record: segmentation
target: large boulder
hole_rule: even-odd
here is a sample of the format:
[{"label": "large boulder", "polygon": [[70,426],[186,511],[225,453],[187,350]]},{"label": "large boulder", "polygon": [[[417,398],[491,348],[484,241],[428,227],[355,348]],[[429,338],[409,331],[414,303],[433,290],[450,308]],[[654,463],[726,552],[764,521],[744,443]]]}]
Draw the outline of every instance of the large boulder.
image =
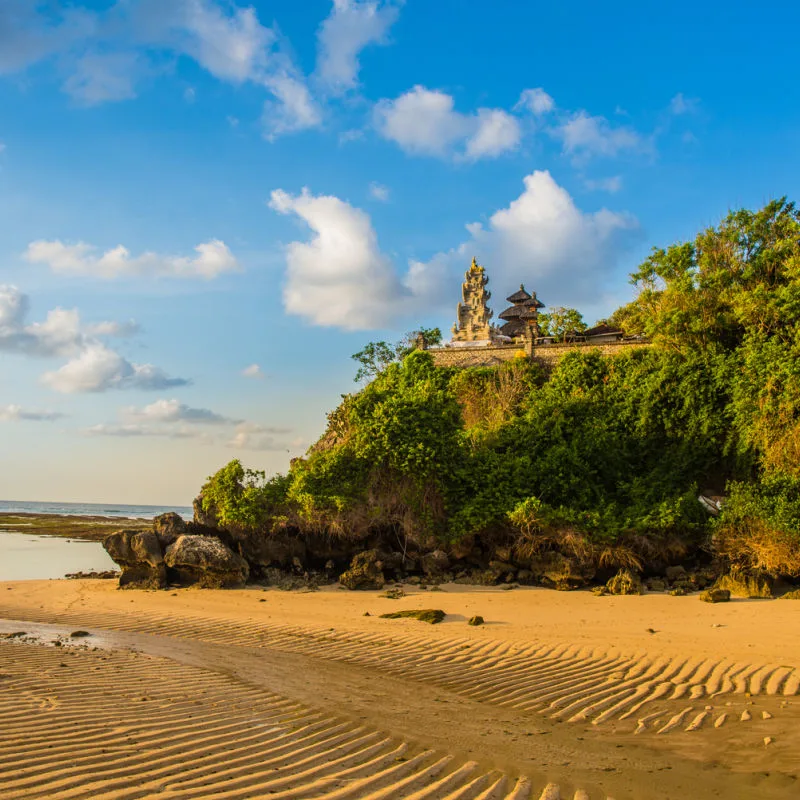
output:
[{"label": "large boulder", "polygon": [[206,588],[234,587],[243,585],[249,576],[249,566],[244,559],[215,537],[186,534],[179,537],[167,550],[164,557],[170,579],[183,584],[196,584]]},{"label": "large boulder", "polygon": [[424,574],[428,576],[438,576],[447,571],[450,566],[450,560],[447,554],[442,550],[438,549],[426,554],[421,557],[420,562],[421,568]]},{"label": "large boulder", "polygon": [[122,569],[119,582],[120,588],[145,588],[152,589],[163,588],[166,584],[166,570],[161,548],[157,535],[151,531],[129,530],[124,529],[109,534],[103,541],[103,547],[109,555]]},{"label": "large boulder", "polygon": [[175,512],[168,512],[155,517],[153,521],[153,529],[164,551],[177,540],[182,535],[188,533],[188,527],[186,522],[180,515]]},{"label": "large boulder", "polygon": [[359,590],[382,589],[385,584],[385,578],[382,570],[383,566],[378,551],[373,549],[356,554],[353,558],[349,569],[340,576],[339,580],[342,585],[351,590]]},{"label": "large boulder", "polygon": [[306,547],[304,541],[298,537],[288,534],[271,534],[263,532],[253,533],[236,539],[242,554],[255,571],[263,571],[270,567],[290,568],[297,563],[305,565],[307,556]]}]

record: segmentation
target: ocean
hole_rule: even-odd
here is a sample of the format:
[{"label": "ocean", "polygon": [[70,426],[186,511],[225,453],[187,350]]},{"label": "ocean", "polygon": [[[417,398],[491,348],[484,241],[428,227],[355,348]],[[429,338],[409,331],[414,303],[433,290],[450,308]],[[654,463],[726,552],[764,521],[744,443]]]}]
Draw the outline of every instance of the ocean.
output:
[{"label": "ocean", "polygon": [[0,512],[16,513],[53,514],[76,516],[100,516],[113,518],[148,519],[168,511],[174,511],[181,515],[184,519],[191,520],[193,515],[192,507],[186,506],[168,506],[113,504],[36,502],[0,500]]}]

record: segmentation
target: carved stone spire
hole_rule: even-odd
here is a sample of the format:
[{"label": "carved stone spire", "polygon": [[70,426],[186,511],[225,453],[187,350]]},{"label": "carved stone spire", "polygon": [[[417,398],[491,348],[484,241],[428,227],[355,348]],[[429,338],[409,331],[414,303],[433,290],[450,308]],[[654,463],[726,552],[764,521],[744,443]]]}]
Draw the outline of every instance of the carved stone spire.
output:
[{"label": "carved stone spire", "polygon": [[454,341],[474,341],[489,340],[491,336],[491,329],[489,321],[493,314],[486,305],[492,294],[485,287],[489,280],[483,267],[473,258],[470,268],[465,272],[465,279],[462,285],[462,302],[457,305],[457,321],[452,330]]}]

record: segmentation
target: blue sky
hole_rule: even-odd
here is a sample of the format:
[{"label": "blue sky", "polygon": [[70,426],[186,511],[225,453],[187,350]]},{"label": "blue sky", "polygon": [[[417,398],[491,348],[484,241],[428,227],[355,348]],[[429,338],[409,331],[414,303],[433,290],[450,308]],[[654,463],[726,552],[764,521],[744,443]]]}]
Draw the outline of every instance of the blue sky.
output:
[{"label": "blue sky", "polygon": [[1,0],[0,10],[0,498],[186,504],[208,474],[235,456],[268,472],[281,471],[323,431],[325,415],[354,384],[351,354],[372,338],[394,340],[416,325],[451,327],[463,272],[474,254],[489,271],[495,314],[522,280],[549,305],[576,305],[591,324],[631,297],[627,277],[652,247],[688,238],[735,207],[757,207],[776,196],[798,197],[800,120],[793,55],[800,14],[795,4],[779,3],[759,15],[746,3],[557,3],[343,0],[252,2],[221,0],[108,0],[104,2]]}]

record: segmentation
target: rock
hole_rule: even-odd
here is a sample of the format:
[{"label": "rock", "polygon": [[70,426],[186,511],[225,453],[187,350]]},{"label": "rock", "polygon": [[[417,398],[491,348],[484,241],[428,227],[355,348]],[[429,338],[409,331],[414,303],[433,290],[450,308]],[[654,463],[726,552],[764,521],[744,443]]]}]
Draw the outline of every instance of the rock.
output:
[{"label": "rock", "polygon": [[436,550],[422,556],[420,562],[423,573],[429,576],[434,575],[438,575],[448,570],[450,566],[450,560],[447,554],[442,550]]},{"label": "rock", "polygon": [[718,588],[714,588],[704,591],[700,595],[700,600],[710,603],[729,602],[731,594],[729,590]]},{"label": "rock", "polygon": [[196,583],[205,588],[217,588],[239,586],[243,585],[249,576],[249,567],[246,561],[217,538],[207,536],[189,535],[181,535],[166,551],[164,561],[169,570],[170,578],[179,583],[190,584]]},{"label": "rock", "polygon": [[675,566],[670,566],[666,568],[665,573],[667,580],[671,582],[682,578],[686,576],[686,572],[685,568],[681,565],[677,565]]},{"label": "rock", "polygon": [[161,548],[157,535],[152,531],[128,530],[123,529],[109,534],[103,541],[103,547],[109,555],[122,569],[119,581],[120,588],[146,588],[151,589],[164,588],[166,584],[166,571]]},{"label": "rock", "polygon": [[237,545],[241,554],[248,562],[255,573],[260,573],[270,567],[291,568],[302,570],[307,560],[307,550],[305,542],[297,536],[282,532],[275,534],[263,532],[254,532],[237,536]]},{"label": "rock", "polygon": [[558,552],[548,552],[531,561],[530,570],[537,577],[543,585],[548,586],[561,590],[570,590],[584,586],[594,577],[595,569],[592,565],[569,558]]},{"label": "rock", "polygon": [[357,554],[353,558],[349,569],[340,576],[339,580],[342,585],[351,590],[361,590],[382,589],[386,582],[377,550],[368,550]]},{"label": "rock", "polygon": [[592,587],[592,594],[596,596],[604,596],[610,593],[605,585],[600,586],[596,586]]},{"label": "rock", "polygon": [[662,592],[666,590],[667,586],[666,582],[660,579],[656,578],[650,578],[646,584],[649,591]]},{"label": "rock", "polygon": [[713,588],[730,590],[731,595],[748,598],[772,598],[773,581],[770,577],[762,573],[748,573],[733,571],[731,573],[720,577]]},{"label": "rock", "polygon": [[639,595],[643,594],[643,589],[641,580],[639,575],[627,569],[621,569],[618,573],[607,582],[606,587],[611,595]]},{"label": "rock", "polygon": [[203,497],[202,493],[193,500],[193,519],[194,523],[211,528],[219,528],[216,512],[212,511],[205,511],[203,508]]},{"label": "rock", "polygon": [[163,552],[178,539],[182,535],[188,532],[188,526],[181,516],[174,512],[168,512],[155,517],[153,521],[153,529],[158,539]]},{"label": "rock", "polygon": [[672,596],[684,596],[689,592],[683,587],[677,587],[670,590],[669,593]]},{"label": "rock", "polygon": [[508,581],[513,580],[517,571],[515,566],[510,563],[498,560],[493,560],[489,562],[489,569],[499,573],[501,579]]},{"label": "rock", "polygon": [[796,589],[785,593],[778,599],[796,600],[800,600],[800,589]]},{"label": "rock", "polygon": [[479,615],[475,615],[468,620],[468,625],[473,626],[479,626],[485,624],[485,621],[483,617]]},{"label": "rock", "polygon": [[436,624],[441,622],[446,617],[445,613],[440,609],[421,609],[419,610],[409,610],[383,614],[382,613],[381,618],[390,619],[413,618],[431,624]]}]

